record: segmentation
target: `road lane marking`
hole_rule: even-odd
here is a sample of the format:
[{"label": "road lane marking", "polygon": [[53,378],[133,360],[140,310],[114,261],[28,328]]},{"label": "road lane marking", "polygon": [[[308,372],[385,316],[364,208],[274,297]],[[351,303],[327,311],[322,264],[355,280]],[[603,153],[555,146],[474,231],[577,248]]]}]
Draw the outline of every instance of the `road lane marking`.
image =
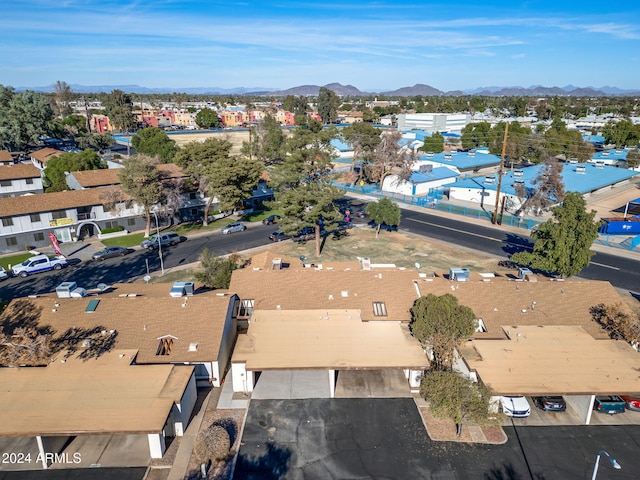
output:
[{"label": "road lane marking", "polygon": [[594,265],[619,271],[620,269],[620,268],[595,262],[590,262],[591,265]]},{"label": "road lane marking", "polygon": [[495,238],[466,231],[451,227],[449,227],[424,221],[409,217],[405,219],[408,220],[436,227],[453,231],[486,239],[502,243],[504,242],[504,240]]}]

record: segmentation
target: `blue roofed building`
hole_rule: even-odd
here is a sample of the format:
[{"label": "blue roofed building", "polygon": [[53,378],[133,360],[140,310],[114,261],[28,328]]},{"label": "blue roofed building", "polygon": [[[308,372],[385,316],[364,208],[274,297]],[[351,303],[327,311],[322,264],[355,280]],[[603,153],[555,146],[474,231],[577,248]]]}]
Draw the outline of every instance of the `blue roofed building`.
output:
[{"label": "blue roofed building", "polygon": [[[574,191],[587,196],[593,193],[626,183],[632,178],[638,176],[640,172],[593,163],[565,163],[561,174],[564,182],[565,192]],[[456,182],[442,185],[448,190],[450,199],[460,200],[487,206],[495,205],[498,181],[498,173],[488,175],[463,178],[459,178]],[[500,191],[500,203],[505,196],[505,210],[511,213],[517,213],[526,198],[520,198],[516,191],[516,185],[523,185],[529,194],[536,190],[535,180],[545,165],[536,165],[506,172],[503,176]]]},{"label": "blue roofed building", "polygon": [[451,169],[459,173],[470,172],[477,172],[485,169],[494,167],[500,164],[500,157],[491,153],[486,149],[475,149],[465,152],[454,152],[456,151],[437,153],[427,153],[420,156],[417,162],[414,163],[414,169],[418,169],[420,165],[430,164],[436,167],[443,166]]},{"label": "blue roofed building", "polygon": [[431,165],[423,165],[420,169],[411,173],[409,179],[405,180],[396,174],[389,175],[383,180],[382,191],[414,196],[420,196],[429,194],[432,189],[437,188],[456,179],[460,174],[446,167],[434,167]]},{"label": "blue roofed building", "polygon": [[627,149],[610,149],[596,152],[593,156],[589,162],[600,163],[607,165],[614,165],[625,164],[622,162],[626,162],[627,153]]}]

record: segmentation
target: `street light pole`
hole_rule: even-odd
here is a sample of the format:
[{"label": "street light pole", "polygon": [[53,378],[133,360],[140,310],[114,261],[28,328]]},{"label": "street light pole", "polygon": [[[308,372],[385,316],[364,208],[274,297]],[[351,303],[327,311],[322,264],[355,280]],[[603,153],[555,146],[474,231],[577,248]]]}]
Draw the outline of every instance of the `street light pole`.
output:
[{"label": "street light pole", "polygon": [[164,271],[163,260],[161,242],[159,227],[158,217],[156,212],[155,211],[151,211],[155,218],[156,223],[157,235],[158,246],[159,256],[161,268],[162,275],[164,275]]},{"label": "street light pole", "polygon": [[595,480],[597,475],[599,464],[600,457],[604,454],[609,460],[613,468],[618,470],[622,468],[620,464],[616,461],[616,459],[612,457],[605,451],[603,450],[597,453],[596,460],[592,476],[592,480]]}]

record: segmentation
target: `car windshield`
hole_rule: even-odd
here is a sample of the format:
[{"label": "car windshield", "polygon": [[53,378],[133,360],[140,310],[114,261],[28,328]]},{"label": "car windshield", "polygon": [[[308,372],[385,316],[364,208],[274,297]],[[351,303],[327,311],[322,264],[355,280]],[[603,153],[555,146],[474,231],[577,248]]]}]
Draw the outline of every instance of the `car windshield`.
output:
[{"label": "car windshield", "polygon": [[27,260],[26,260],[20,265],[27,266],[29,265],[31,260],[29,259]]}]

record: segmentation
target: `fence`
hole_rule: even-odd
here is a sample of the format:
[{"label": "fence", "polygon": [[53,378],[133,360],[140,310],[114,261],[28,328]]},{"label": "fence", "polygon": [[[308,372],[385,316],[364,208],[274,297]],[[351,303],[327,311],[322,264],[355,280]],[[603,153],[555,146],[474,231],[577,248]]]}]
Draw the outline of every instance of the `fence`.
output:
[{"label": "fence", "polygon": [[627,237],[619,235],[610,235],[600,234],[593,243],[611,247],[619,248],[632,251],[640,246],[640,235],[633,237]]}]

